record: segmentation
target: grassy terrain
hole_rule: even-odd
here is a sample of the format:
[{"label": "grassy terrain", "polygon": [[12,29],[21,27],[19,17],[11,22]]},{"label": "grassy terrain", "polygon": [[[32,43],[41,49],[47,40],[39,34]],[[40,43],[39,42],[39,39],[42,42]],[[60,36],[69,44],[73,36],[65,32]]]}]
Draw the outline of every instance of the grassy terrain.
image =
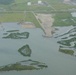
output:
[{"label": "grassy terrain", "polygon": [[30,22],[34,23],[36,27],[41,27],[39,23],[36,18],[32,12],[27,12],[25,13],[26,17],[25,15],[25,20],[26,22]]},{"label": "grassy terrain", "polygon": [[[76,23],[75,24],[76,19],[74,16],[73,18],[70,12],[66,12],[73,8],[74,9],[75,8],[76,10],[76,6],[74,5],[65,4],[64,5],[63,0],[49,0],[45,1],[47,0],[42,0],[43,2],[47,2],[48,4],[48,6],[44,5],[36,5],[38,0],[33,0],[31,1],[32,5],[30,6],[27,5],[28,0],[15,0],[15,2],[11,4],[5,5],[0,5],[0,12],[6,12],[4,13],[0,13],[0,22],[19,22],[23,20],[24,21],[28,21],[32,22],[37,26],[35,27],[40,27],[40,25],[33,14],[32,15],[32,10],[33,12],[42,13],[50,13],[51,15],[52,11],[55,15],[54,18],[55,19],[54,24],[56,26],[64,26],[75,25]],[[12,11],[14,13],[9,12],[11,13],[5,13],[9,11]],[[26,17],[24,11],[26,11],[29,13],[26,13]],[[28,12],[29,10],[30,12]],[[18,12],[15,12],[16,11]]]},{"label": "grassy terrain", "polygon": [[[27,5],[28,0],[15,0],[15,2],[11,4],[7,5],[0,5],[0,9],[1,8],[8,10],[11,10],[16,11],[14,10],[21,11],[26,11],[24,10],[28,11],[26,10],[30,11],[28,10],[33,11],[42,11],[51,12],[51,9],[52,11],[54,7],[54,9],[59,11],[60,10],[67,10],[72,8],[76,8],[76,6],[72,5],[64,4],[62,0],[47,0],[47,2],[49,6],[50,7],[46,6],[39,5],[35,5],[33,4],[37,4],[38,0],[33,0],[31,1],[32,5],[30,6]],[[46,2],[46,0],[41,0],[44,2]]]},{"label": "grassy terrain", "polygon": [[18,22],[22,20],[24,20],[24,16],[26,16],[22,13],[11,13],[7,12],[9,13],[0,13],[0,22]]},{"label": "grassy terrain", "polygon": [[[53,9],[54,7],[54,9],[59,11],[60,10],[68,10],[74,8],[76,8],[76,6],[67,4],[64,4],[62,0],[47,0],[47,2],[49,6],[50,7],[46,6],[44,6],[40,5],[42,6],[38,5],[40,6],[34,5],[32,4],[37,3],[37,0],[35,0],[31,1],[32,5],[31,6],[27,6],[27,4],[28,0],[18,0],[20,1],[16,0],[15,0],[16,2],[15,1],[16,8],[14,5],[14,7],[12,6],[10,7],[14,10],[28,10],[32,11],[30,10],[37,11],[45,11],[43,10],[47,11],[47,10],[51,12]],[[41,0],[44,2],[45,1],[46,3],[46,0]],[[24,1],[24,2],[23,3],[23,1]],[[20,7],[20,8],[19,9],[19,7]]]},{"label": "grassy terrain", "polygon": [[[55,13],[54,19],[55,19],[54,23],[52,23],[56,26],[67,26],[72,25],[76,25],[76,22],[74,22],[76,19],[74,16],[73,18],[70,12],[64,12],[66,13],[62,12],[64,13]],[[73,20],[74,20],[74,21],[73,22]]]},{"label": "grassy terrain", "polygon": [[22,12],[3,12],[5,13],[0,13],[0,22],[22,22],[20,21],[31,22],[33,23],[37,26],[35,27],[40,27],[40,25],[36,18],[35,19],[35,15],[31,12],[24,12],[26,13]]},{"label": "grassy terrain", "polygon": [[56,10],[68,10],[74,8],[76,8],[76,6],[72,5],[66,4],[60,2],[56,2],[51,4]]}]

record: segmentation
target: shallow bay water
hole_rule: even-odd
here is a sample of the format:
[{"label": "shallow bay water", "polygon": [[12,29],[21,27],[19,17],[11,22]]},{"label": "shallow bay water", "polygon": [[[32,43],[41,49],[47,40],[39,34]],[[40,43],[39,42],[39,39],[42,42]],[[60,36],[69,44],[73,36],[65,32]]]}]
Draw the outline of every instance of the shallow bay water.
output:
[{"label": "shallow bay water", "polygon": [[[46,64],[48,67],[49,68],[45,68],[40,70],[32,70],[16,71],[12,71],[0,72],[0,75],[76,75],[76,57],[72,57],[71,55],[64,54],[59,52],[59,44],[56,42],[61,38],[55,38],[53,37],[57,34],[61,34],[64,33],[73,27],[70,26],[66,27],[61,27],[63,28],[59,27],[58,29],[60,30],[56,31],[56,32],[52,38],[45,38],[42,36],[44,33],[40,28],[30,29],[26,29],[21,27],[21,25],[17,25],[17,23],[2,23],[0,27],[0,66],[2,66],[15,63],[21,61],[30,59],[41,62],[46,63]],[[27,39],[3,39],[2,36],[3,38],[3,33],[7,33],[5,32],[9,30],[19,30],[21,32],[29,32],[30,34],[29,33],[29,38]],[[21,55],[18,51],[19,48],[25,45],[28,44],[32,51],[31,56],[32,57],[25,57]]]}]

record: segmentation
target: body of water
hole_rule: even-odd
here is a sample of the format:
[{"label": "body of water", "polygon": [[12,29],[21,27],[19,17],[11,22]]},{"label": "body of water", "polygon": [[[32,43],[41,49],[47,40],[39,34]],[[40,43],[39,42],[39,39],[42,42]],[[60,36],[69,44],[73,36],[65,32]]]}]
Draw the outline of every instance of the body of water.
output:
[{"label": "body of water", "polygon": [[[57,28],[60,30],[56,31],[56,32],[53,37],[51,38],[44,38],[42,35],[45,33],[39,28],[31,29],[27,29],[23,28],[19,25],[16,24],[18,23],[2,23],[0,26],[0,66],[2,66],[15,63],[21,61],[30,59],[33,60],[45,63],[48,67],[49,68],[44,68],[40,70],[32,70],[16,71],[6,71],[0,72],[0,75],[76,75],[76,57],[71,57],[73,56],[69,55],[59,52],[59,44],[56,42],[60,39],[58,38],[54,38],[54,36],[56,36],[57,33],[58,35],[62,33],[60,32],[64,33],[69,29],[71,29],[71,26],[67,27]],[[9,30],[19,30],[21,32],[29,32],[29,38],[27,39],[7,39],[1,38],[4,36],[3,33],[7,33],[5,32]],[[18,49],[23,46],[25,45],[28,44],[32,51],[31,56],[32,57],[26,57],[22,55],[18,52]]]}]

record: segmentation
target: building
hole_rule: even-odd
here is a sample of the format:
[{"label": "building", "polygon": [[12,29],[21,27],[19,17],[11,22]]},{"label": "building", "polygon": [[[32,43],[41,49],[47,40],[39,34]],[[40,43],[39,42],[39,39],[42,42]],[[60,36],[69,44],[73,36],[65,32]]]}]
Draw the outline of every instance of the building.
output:
[{"label": "building", "polygon": [[42,1],[40,0],[38,2],[38,4],[42,4]]},{"label": "building", "polygon": [[31,2],[28,2],[27,5],[30,6],[31,4]]}]

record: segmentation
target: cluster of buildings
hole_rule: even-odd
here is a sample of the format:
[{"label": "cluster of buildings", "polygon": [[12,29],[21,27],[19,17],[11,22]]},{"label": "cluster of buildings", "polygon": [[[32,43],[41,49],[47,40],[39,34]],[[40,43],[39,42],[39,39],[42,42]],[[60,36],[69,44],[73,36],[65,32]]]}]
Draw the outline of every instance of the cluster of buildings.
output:
[{"label": "cluster of buildings", "polygon": [[[40,0],[36,3],[40,5],[44,3]],[[29,1],[30,2],[27,2],[28,7],[29,6],[33,4]]]}]

